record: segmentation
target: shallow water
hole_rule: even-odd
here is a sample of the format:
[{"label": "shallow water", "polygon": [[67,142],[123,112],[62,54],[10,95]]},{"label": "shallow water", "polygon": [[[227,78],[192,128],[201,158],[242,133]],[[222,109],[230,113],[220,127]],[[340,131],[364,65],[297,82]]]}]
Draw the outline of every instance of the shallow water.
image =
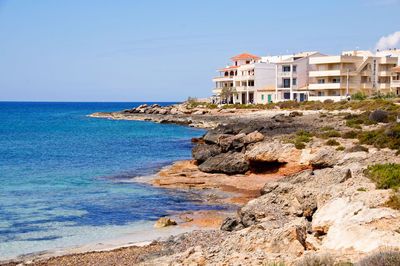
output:
[{"label": "shallow water", "polygon": [[204,135],[204,130],[175,125],[157,124],[150,122],[113,120],[84,117],[88,114],[101,111],[115,111],[134,107],[143,103],[34,103],[0,102],[0,258],[8,258],[29,253],[81,245],[120,236],[127,233],[148,228],[161,216],[173,212],[188,210],[218,208],[201,204],[188,193],[152,187],[144,184],[124,181],[135,177],[154,174],[162,167],[178,160],[189,159],[191,146],[190,138]]}]

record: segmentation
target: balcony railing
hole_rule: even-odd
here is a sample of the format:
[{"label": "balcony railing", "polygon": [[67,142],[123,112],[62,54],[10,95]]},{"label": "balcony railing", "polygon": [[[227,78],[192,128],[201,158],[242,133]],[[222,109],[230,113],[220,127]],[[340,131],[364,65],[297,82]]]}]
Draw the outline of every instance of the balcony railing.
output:
[{"label": "balcony railing", "polygon": [[231,80],[236,76],[223,76],[219,77],[215,77],[211,80],[215,81],[213,82],[218,81],[224,81]]},{"label": "balcony railing", "polygon": [[400,87],[400,80],[394,80],[391,82],[391,86],[394,87]]},{"label": "balcony railing", "polygon": [[322,102],[329,99],[330,100],[332,100],[336,102],[344,100],[346,100],[346,96],[311,96],[311,94],[308,98],[309,101],[320,101]]}]

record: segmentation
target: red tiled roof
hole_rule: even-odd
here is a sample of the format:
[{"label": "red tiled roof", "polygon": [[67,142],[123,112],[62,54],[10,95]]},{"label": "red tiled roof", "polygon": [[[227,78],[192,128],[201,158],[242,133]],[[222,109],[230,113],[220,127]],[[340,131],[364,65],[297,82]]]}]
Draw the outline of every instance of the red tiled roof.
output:
[{"label": "red tiled roof", "polygon": [[240,66],[229,66],[229,67],[218,69],[217,71],[227,70],[237,68]]},{"label": "red tiled roof", "polygon": [[235,56],[229,59],[233,60],[246,59],[261,59],[260,57],[256,56],[246,53],[242,53],[242,54]]}]

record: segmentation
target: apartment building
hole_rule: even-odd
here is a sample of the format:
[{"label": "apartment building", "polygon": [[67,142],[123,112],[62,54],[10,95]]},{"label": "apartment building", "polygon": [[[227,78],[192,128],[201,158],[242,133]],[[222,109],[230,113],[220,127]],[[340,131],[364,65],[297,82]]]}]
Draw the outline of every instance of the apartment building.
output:
[{"label": "apartment building", "polygon": [[[237,103],[244,104],[264,102],[270,100],[265,95],[259,94],[259,89],[261,89],[269,86],[275,82],[275,65],[268,61],[257,56],[245,53],[230,58],[233,64],[217,70],[220,76],[213,78],[213,82],[215,82],[216,87],[212,90],[216,95],[218,101],[222,102],[226,100],[227,103]],[[221,97],[221,93],[224,88],[229,88],[235,91],[236,93],[231,95],[225,99],[225,97]]]},{"label": "apartment building", "polygon": [[275,101],[281,101],[290,100],[303,101],[307,100],[308,95],[309,77],[309,72],[315,70],[315,66],[309,63],[310,58],[317,57],[326,56],[318,52],[303,52],[301,53],[295,54],[285,59],[280,60],[276,62],[276,70],[275,77],[276,75],[275,86]]},{"label": "apartment building", "polygon": [[391,69],[391,74],[390,91],[396,94],[396,95],[400,95],[400,66],[398,66]]},{"label": "apartment building", "polygon": [[391,69],[397,65],[398,58],[389,56],[380,57],[373,54],[369,51],[346,51],[341,54],[343,55],[314,57],[310,58],[309,63],[314,70],[309,72],[309,93],[308,100],[316,100],[323,101],[327,99],[338,101],[346,99],[347,95],[351,95],[361,91],[366,95],[371,95],[376,92],[386,93],[390,91],[391,85]]}]

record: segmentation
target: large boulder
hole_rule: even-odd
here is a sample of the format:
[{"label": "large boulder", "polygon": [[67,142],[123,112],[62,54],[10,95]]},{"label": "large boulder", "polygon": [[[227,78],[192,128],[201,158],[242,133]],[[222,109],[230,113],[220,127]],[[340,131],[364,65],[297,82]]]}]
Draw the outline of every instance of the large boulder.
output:
[{"label": "large boulder", "polygon": [[383,122],[387,119],[388,115],[386,111],[378,109],[370,113],[369,118],[371,120],[375,122]]},{"label": "large boulder", "polygon": [[279,141],[275,140],[277,141],[267,142],[265,141],[254,144],[252,148],[246,152],[247,159],[250,161],[265,162],[290,163],[298,163],[301,157],[302,151],[295,148],[294,144],[283,144]]},{"label": "large boulder", "polygon": [[204,163],[200,164],[199,169],[204,172],[215,173],[238,174],[246,173],[249,169],[249,164],[245,157],[244,153],[232,152],[223,153],[207,159]]},{"label": "large boulder", "polygon": [[200,143],[201,144],[197,144],[192,150],[192,155],[194,159],[201,163],[202,162],[206,161],[209,158],[217,155],[221,153],[221,152],[220,148],[216,145],[211,145]]},{"label": "large boulder", "polygon": [[241,150],[244,146],[244,140],[245,134],[242,133],[237,135],[231,136],[233,135],[223,134],[219,135],[218,140],[218,144],[224,152],[225,152],[231,149],[236,150]]}]

